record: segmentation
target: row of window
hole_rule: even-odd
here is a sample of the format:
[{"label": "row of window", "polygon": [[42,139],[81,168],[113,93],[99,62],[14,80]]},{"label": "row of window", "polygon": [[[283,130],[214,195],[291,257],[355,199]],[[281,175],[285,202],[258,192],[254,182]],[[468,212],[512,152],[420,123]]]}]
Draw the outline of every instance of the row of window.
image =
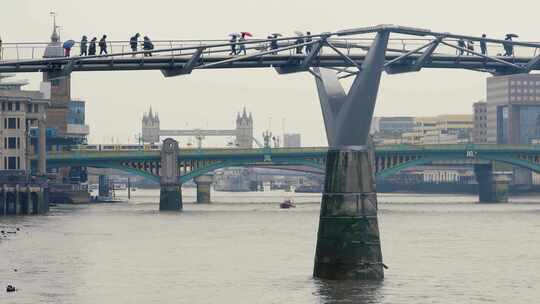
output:
[{"label": "row of window", "polygon": [[3,112],[4,111],[21,111],[21,106],[20,102],[7,102],[3,101],[1,107]]},{"label": "row of window", "polygon": [[21,118],[4,118],[4,129],[21,129]]},{"label": "row of window", "polygon": [[531,94],[536,93],[540,93],[540,89],[524,89],[516,88],[518,89],[511,88],[510,91],[512,93],[529,93]]},{"label": "row of window", "polygon": [[540,101],[540,96],[511,96],[510,99],[512,101]]},{"label": "row of window", "polygon": [[4,148],[7,149],[20,149],[21,145],[20,138],[18,137],[8,137],[4,138]]},{"label": "row of window", "polygon": [[8,156],[9,157],[4,157],[4,169],[7,170],[20,170],[21,168],[20,157]]},{"label": "row of window", "polygon": [[480,109],[475,109],[475,111],[473,112],[478,113],[486,113],[487,111],[487,109],[486,108],[482,108]]},{"label": "row of window", "polygon": [[526,86],[527,85],[531,86],[536,85],[540,86],[540,81],[515,81],[513,80],[509,83],[512,85],[518,85],[518,86],[522,85]]},{"label": "row of window", "polygon": [[[24,105],[19,102],[5,102],[5,101],[1,103],[1,107],[2,111],[9,111],[7,112],[14,111],[24,111]],[[38,113],[39,111],[39,104],[28,104],[27,111],[30,113]]]}]

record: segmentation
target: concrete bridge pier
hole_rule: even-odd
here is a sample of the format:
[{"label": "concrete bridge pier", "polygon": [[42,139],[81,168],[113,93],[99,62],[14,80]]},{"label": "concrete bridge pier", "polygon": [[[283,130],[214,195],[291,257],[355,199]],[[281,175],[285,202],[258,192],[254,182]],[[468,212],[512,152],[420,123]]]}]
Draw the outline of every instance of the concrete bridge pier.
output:
[{"label": "concrete bridge pier", "polygon": [[179,147],[178,142],[171,138],[167,138],[163,142],[161,153],[160,185],[161,188],[160,193],[160,204],[159,211],[181,211],[183,207],[182,202],[181,185],[179,179],[178,159],[179,151]]},{"label": "concrete bridge pier", "polygon": [[492,169],[492,165],[476,165],[474,169],[478,185],[479,199],[479,203],[508,203],[509,180],[506,176],[494,173]]},{"label": "concrete bridge pier", "polygon": [[377,35],[348,93],[342,87],[335,71],[327,69],[315,69],[317,86],[330,149],[327,155],[325,184],[321,208],[314,269],[314,276],[318,278],[336,280],[382,280],[384,276],[377,213],[377,200],[374,182],[374,172],[368,140],[370,127],[382,72],[384,68],[385,56],[389,35],[387,31],[381,31]]},{"label": "concrete bridge pier", "polygon": [[211,203],[211,187],[213,180],[213,176],[211,175],[202,175],[200,176],[195,178],[194,180],[197,186],[197,203],[200,204],[207,204]]}]

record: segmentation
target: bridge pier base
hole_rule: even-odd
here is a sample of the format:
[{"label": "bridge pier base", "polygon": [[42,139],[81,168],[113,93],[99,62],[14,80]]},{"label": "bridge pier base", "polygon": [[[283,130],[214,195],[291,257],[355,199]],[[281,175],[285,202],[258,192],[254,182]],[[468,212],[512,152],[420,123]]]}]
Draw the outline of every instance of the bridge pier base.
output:
[{"label": "bridge pier base", "polygon": [[170,138],[166,138],[163,142],[161,154],[160,181],[161,192],[160,190],[160,204],[159,211],[181,211],[183,208],[181,190],[181,186],[179,178],[178,160],[179,150],[179,146],[177,141]]},{"label": "bridge pier base", "polygon": [[328,152],[327,161],[325,186],[322,200],[316,252],[314,272],[314,277],[336,280],[381,280],[384,276],[377,214],[378,206],[369,152],[367,148],[356,150],[332,150]]},{"label": "bridge pier base", "polygon": [[211,203],[211,185],[213,181],[213,177],[210,175],[203,175],[196,178],[195,177],[195,182],[197,186],[197,203],[200,204],[207,204]]},{"label": "bridge pier base", "polygon": [[179,185],[161,185],[160,196],[160,202],[159,211],[179,211],[183,209],[181,186]]},{"label": "bridge pier base", "polygon": [[475,172],[478,185],[479,199],[479,203],[508,203],[509,180],[506,176],[493,173],[491,165],[479,165],[475,167]]}]

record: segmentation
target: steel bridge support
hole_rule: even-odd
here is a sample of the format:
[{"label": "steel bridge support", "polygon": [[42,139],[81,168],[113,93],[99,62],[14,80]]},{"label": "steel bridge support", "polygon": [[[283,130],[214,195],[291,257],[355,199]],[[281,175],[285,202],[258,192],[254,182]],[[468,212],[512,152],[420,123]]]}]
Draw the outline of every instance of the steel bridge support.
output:
[{"label": "steel bridge support", "polygon": [[197,189],[197,203],[200,204],[207,204],[211,203],[211,185],[213,181],[213,176],[208,174],[194,178],[194,182],[196,183]]},{"label": "steel bridge support", "polygon": [[161,154],[160,186],[161,187],[160,196],[160,204],[159,211],[181,211],[183,207],[182,200],[181,185],[179,181],[179,172],[178,161],[179,147],[178,142],[171,138],[167,138],[163,142]]},{"label": "steel bridge support", "polygon": [[494,174],[491,163],[490,165],[476,165],[474,168],[475,173],[478,184],[479,203],[508,203],[508,187],[509,181],[506,176]]},{"label": "steel bridge support", "polygon": [[379,31],[369,50],[365,60],[348,93],[345,92],[339,81],[335,71],[324,69],[314,71],[320,73],[316,78],[317,86],[330,149],[327,156],[325,186],[322,200],[314,269],[314,276],[319,278],[341,280],[351,279],[356,280],[382,280],[384,276],[377,213],[378,206],[374,182],[374,172],[368,140],[370,127],[381,77],[384,67],[389,35],[388,31]]}]

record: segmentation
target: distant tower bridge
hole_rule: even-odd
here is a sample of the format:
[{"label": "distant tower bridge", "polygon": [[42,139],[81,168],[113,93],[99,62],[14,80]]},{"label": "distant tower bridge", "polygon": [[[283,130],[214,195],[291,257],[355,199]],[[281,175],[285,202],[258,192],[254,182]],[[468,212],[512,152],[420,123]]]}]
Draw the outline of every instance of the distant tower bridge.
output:
[{"label": "distant tower bridge", "polygon": [[227,136],[236,138],[235,139],[234,145],[240,148],[253,148],[253,141],[260,147],[262,147],[260,143],[254,138],[253,127],[253,118],[251,113],[248,114],[244,107],[242,114],[238,113],[235,124],[235,129],[195,129],[173,130],[163,130],[160,126],[160,121],[158,113],[154,114],[150,106],[149,112],[144,114],[142,120],[142,142],[147,143],[159,143],[161,137],[174,137],[189,136],[197,138],[198,147],[201,148],[203,139],[210,136]]}]

